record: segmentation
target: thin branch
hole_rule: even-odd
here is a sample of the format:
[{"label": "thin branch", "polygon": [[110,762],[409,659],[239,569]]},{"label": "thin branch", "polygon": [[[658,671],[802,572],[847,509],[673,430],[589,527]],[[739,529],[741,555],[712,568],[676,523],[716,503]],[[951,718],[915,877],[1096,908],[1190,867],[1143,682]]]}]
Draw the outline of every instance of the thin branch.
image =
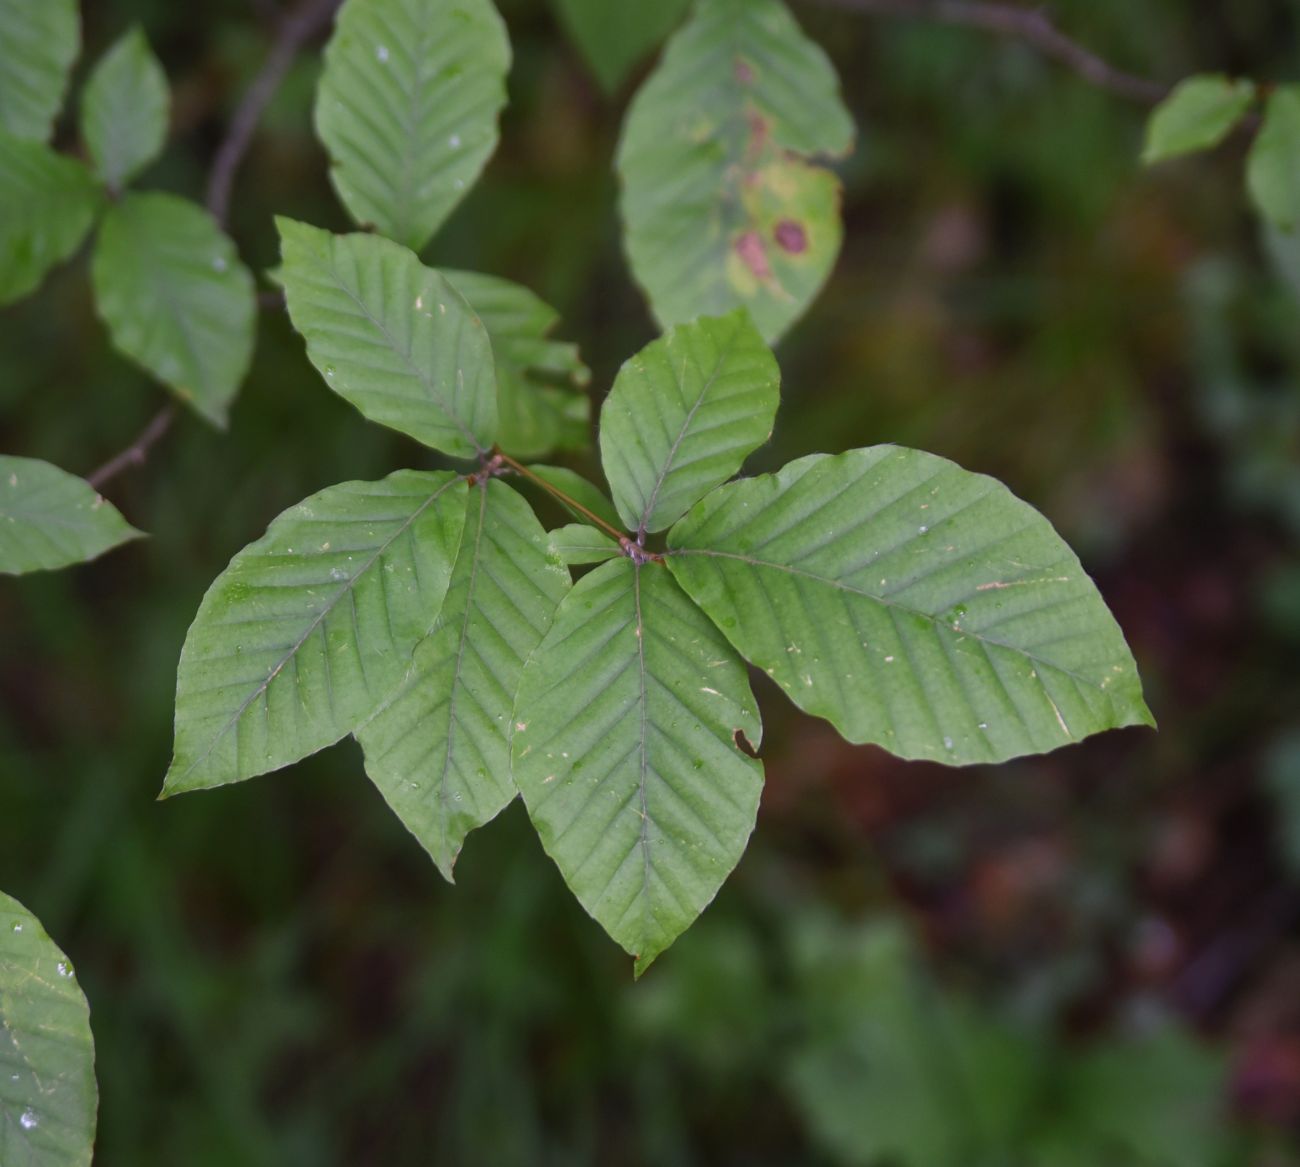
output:
[{"label": "thin branch", "polygon": [[1140,104],[1153,105],[1167,96],[1170,87],[1160,82],[1119,69],[1059,30],[1043,9],[985,0],[810,0],[823,6],[868,14],[921,20],[975,29],[1024,43],[1071,70],[1094,86]]},{"label": "thin branch", "polygon": [[498,447],[494,453],[494,458],[515,472],[532,482],[567,507],[616,540],[625,554],[641,560],[663,558],[657,555],[644,551],[632,539],[585,506],[523,464],[503,453]]},{"label": "thin branch", "polygon": [[150,450],[168,431],[178,412],[177,403],[169,402],[154,415],[131,445],[116,455],[88,476],[87,481],[97,490],[128,467],[143,464]]},{"label": "thin branch", "polygon": [[249,87],[231,119],[226,135],[215,156],[209,178],[206,201],[207,207],[223,227],[227,221],[231,192],[236,174],[248,150],[261,117],[305,42],[328,24],[342,0],[304,0],[299,6],[283,20],[263,66]]}]

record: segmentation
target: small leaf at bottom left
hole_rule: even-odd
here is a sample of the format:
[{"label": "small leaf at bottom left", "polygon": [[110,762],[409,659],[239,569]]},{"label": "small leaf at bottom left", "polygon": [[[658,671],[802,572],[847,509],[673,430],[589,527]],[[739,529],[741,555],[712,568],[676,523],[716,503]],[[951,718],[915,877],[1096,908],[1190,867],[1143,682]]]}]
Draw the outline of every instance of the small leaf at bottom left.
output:
[{"label": "small leaf at bottom left", "polygon": [[86,561],[141,535],[85,481],[44,461],[0,455],[0,574],[15,574],[59,568]]},{"label": "small leaf at bottom left", "polygon": [[28,1167],[85,1167],[90,1164],[96,1125],[97,1097],[88,1004],[76,981],[71,964],[49,937],[38,920],[17,901],[0,892],[0,1164]]},{"label": "small leaf at bottom left", "polygon": [[262,539],[239,552],[210,588],[187,635],[178,670],[174,759],[164,785],[164,794],[222,785],[272,771],[329,746],[358,727],[405,674],[414,648],[434,624],[446,593],[465,520],[465,481],[449,472],[400,471],[378,482],[352,482],[329,487],[278,516]]}]

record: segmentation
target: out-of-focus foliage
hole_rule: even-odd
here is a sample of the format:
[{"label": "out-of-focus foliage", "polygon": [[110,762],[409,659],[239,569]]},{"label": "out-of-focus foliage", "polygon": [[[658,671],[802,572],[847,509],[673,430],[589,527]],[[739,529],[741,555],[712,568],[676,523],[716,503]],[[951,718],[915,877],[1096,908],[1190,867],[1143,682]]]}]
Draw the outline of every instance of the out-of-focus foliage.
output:
[{"label": "out-of-focus foliage", "polygon": [[158,156],[165,142],[170,100],[166,79],[142,32],[137,28],[124,35],[97,64],[88,81],[81,104],[81,133],[99,174],[110,190],[118,190]]},{"label": "out-of-focus foliage", "polygon": [[1256,92],[1255,84],[1248,80],[1235,81],[1223,76],[1202,74],[1181,82],[1153,112],[1148,122],[1143,161],[1151,163],[1211,148],[1222,141],[1250,107]]},{"label": "out-of-focus foliage", "polygon": [[618,90],[631,70],[657,47],[688,10],[690,0],[658,0],[654,3],[613,5],[604,0],[551,0],[566,30],[580,50],[588,67],[606,91],[612,93]]}]

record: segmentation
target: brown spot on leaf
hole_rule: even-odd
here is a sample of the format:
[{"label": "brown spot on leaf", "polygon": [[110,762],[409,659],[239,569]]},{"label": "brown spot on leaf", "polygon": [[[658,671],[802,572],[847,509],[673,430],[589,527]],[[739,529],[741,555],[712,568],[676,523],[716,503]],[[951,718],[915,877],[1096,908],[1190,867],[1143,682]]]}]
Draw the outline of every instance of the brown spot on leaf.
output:
[{"label": "brown spot on leaf", "polygon": [[750,230],[744,233],[736,239],[734,246],[736,253],[749,270],[759,279],[771,279],[772,273],[763,241],[758,232]]},{"label": "brown spot on leaf", "polygon": [[746,114],[749,131],[749,137],[746,147],[746,161],[749,166],[754,166],[762,156],[768,140],[769,125],[766,119],[756,111],[751,110]]},{"label": "brown spot on leaf", "polygon": [[747,85],[752,84],[755,78],[755,74],[751,65],[742,57],[736,56],[734,64],[734,72],[736,80],[743,85]]},{"label": "brown spot on leaf", "polygon": [[787,219],[779,222],[774,229],[774,237],[777,244],[787,253],[797,255],[807,251],[807,236],[804,227],[798,222]]},{"label": "brown spot on leaf", "polygon": [[750,742],[742,729],[738,728],[734,730],[733,739],[736,746],[741,752],[752,758],[757,759],[759,756],[755,748]]}]

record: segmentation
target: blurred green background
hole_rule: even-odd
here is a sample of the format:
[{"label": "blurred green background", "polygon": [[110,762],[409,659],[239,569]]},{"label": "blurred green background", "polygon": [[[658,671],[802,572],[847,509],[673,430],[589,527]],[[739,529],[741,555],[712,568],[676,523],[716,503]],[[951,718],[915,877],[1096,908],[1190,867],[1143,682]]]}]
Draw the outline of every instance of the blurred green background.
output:
[{"label": "blurred green background", "polygon": [[[1300,242],[1264,240],[1240,189],[1242,138],[1208,158],[1139,170],[1143,110],[1092,88],[1022,46],[963,31],[794,6],[835,59],[861,136],[844,166],[846,248],[827,290],[779,350],[785,393],[775,441],[753,461],[762,470],[804,453],[889,441],[924,447],[1001,478],[1047,514],[1080,552],[1132,641],[1162,732],[1127,731],[999,769],[945,770],[846,745],[763,683],[768,784],[753,845],[716,903],[638,985],[629,962],[572,901],[516,805],[469,843],[449,887],[364,778],[358,749],[346,743],[274,777],[156,803],[169,752],[175,666],[187,624],[217,571],[280,510],[327,484],[430,463],[427,450],[364,421],[319,382],[281,311],[262,313],[255,364],[224,435],[189,417],[106,493],[151,537],[85,568],[0,582],[0,886],[32,907],[73,960],[91,1003],[102,1097],[97,1161],[107,1167],[490,1164],[893,1165],[904,1167],[1300,1165],[1300,291]],[[592,367],[597,402],[621,361],[654,335],[620,253],[611,157],[627,95],[604,97],[544,0],[502,0],[516,55],[499,154],[425,257],[522,281],[554,304]],[[164,396],[111,350],[92,308],[83,256],[0,319],[0,448],[86,473],[130,441]],[[174,85],[173,138],[142,184],[201,198],[206,170],[233,106],[267,50],[275,0],[98,0],[84,4],[86,66],[133,21],[143,25]],[[1270,81],[1300,74],[1300,4],[1283,0],[1057,0],[1056,23],[1116,64],[1165,81],[1216,68]],[[277,96],[235,189],[232,235],[258,270],[275,264],[274,212],[346,230],[309,123],[320,46],[310,46]]]}]

